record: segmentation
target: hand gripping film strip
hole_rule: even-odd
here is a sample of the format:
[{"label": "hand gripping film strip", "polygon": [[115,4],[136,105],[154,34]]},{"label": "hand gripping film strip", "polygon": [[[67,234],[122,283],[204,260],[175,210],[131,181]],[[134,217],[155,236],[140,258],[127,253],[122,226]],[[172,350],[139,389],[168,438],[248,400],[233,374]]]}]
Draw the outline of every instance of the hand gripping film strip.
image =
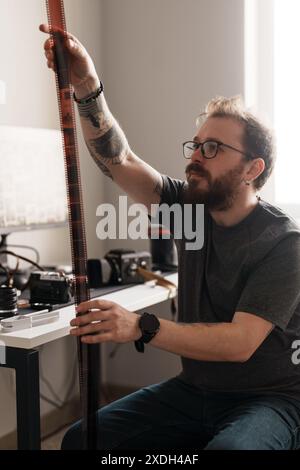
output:
[{"label": "hand gripping film strip", "polygon": [[[70,83],[70,78],[67,53],[64,44],[67,29],[65,20],[63,0],[46,0],[46,4],[51,37],[54,48],[56,67],[56,83],[61,127],[63,142],[66,182],[67,188],[69,222],[73,272],[75,289],[75,304],[78,305],[82,302],[90,299],[87,278],[87,253],[80,177],[80,173],[74,107],[72,96],[73,89]],[[99,395],[100,361],[100,350],[98,344],[83,344],[78,337],[77,341],[79,369],[80,391],[82,410],[82,425],[83,449],[96,449],[98,440],[97,431],[97,414]]]}]

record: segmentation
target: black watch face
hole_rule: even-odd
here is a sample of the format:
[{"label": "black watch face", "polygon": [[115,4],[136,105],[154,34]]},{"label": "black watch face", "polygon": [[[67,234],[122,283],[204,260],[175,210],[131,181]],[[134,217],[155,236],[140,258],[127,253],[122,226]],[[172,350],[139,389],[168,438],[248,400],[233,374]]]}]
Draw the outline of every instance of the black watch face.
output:
[{"label": "black watch face", "polygon": [[141,324],[143,331],[151,333],[154,332],[156,332],[160,325],[159,320],[154,316],[156,315],[148,314],[144,314],[142,318],[141,319]]}]

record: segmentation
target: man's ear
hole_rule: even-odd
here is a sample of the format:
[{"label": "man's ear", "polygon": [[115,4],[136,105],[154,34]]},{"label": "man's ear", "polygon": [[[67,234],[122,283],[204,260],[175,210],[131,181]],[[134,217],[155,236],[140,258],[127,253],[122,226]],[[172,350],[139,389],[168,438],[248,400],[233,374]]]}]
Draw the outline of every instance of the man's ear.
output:
[{"label": "man's ear", "polygon": [[265,162],[261,157],[257,157],[252,161],[246,175],[246,179],[252,181],[253,181],[259,177],[263,172],[265,168]]}]

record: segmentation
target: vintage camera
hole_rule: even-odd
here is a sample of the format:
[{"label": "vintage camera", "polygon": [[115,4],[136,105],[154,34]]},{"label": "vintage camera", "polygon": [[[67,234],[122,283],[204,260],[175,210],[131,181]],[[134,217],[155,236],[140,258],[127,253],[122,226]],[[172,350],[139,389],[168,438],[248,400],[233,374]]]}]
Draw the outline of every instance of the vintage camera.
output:
[{"label": "vintage camera", "polygon": [[72,278],[60,272],[38,271],[31,272],[29,283],[30,295],[30,304],[63,304],[71,301],[73,294],[73,283]]},{"label": "vintage camera", "polygon": [[132,250],[116,249],[108,252],[103,259],[88,259],[88,274],[89,286],[92,288],[96,288],[107,285],[118,285],[135,283],[136,284],[143,283],[144,281],[143,277],[139,275],[137,271],[138,267],[150,270],[152,262],[150,253],[145,251],[141,252],[136,252]]}]

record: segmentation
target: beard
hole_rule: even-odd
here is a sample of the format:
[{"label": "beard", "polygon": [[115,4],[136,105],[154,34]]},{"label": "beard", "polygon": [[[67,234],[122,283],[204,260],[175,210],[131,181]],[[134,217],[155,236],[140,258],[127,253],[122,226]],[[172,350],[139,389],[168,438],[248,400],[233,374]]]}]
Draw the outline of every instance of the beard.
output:
[{"label": "beard", "polygon": [[[225,174],[213,180],[209,172],[197,163],[190,163],[186,168],[186,175],[188,176],[191,171],[197,175],[202,176],[201,180],[198,176],[189,178],[183,192],[184,203],[191,204],[204,204],[209,211],[225,211],[231,208],[239,194],[242,180],[241,178],[244,168],[243,161],[235,168],[230,170]],[[206,188],[199,187],[203,180],[206,180]]]}]

